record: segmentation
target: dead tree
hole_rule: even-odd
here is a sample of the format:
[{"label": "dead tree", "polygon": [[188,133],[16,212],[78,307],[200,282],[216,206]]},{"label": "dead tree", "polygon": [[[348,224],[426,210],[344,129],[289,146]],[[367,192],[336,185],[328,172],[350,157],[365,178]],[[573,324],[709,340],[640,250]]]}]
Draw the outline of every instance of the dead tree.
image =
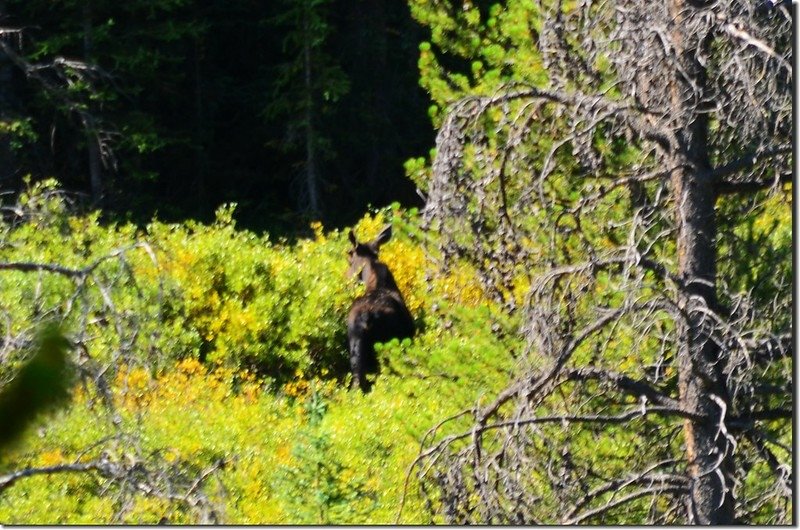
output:
[{"label": "dead tree", "polygon": [[[443,515],[450,522],[560,523],[603,522],[679,523],[790,522],[793,484],[791,441],[791,266],[788,256],[764,246],[744,249],[740,233],[747,220],[763,215],[766,201],[783,193],[792,176],[792,18],[786,5],[745,0],[640,2],[622,0],[598,3],[539,2],[543,26],[535,41],[548,74],[548,85],[508,84],[492,95],[469,97],[453,104],[439,132],[426,213],[431,229],[440,232],[442,253],[471,260],[481,272],[487,290],[512,311],[522,311],[528,368],[490,404],[473,408],[473,429],[426,442],[418,461],[424,485],[434,480]],[[737,282],[737,267],[747,262],[760,272],[750,283]],[[511,296],[512,281],[527,277],[530,287],[523,302]],[[603,462],[593,461],[606,444],[616,447]]]},{"label": "dead tree", "polygon": [[[118,163],[114,149],[120,133],[103,120],[101,113],[93,101],[97,98],[101,86],[110,82],[110,76],[97,66],[87,62],[91,51],[89,12],[85,10],[84,45],[84,53],[87,57],[87,61],[55,57],[50,61],[35,63],[27,59],[22,53],[23,33],[21,29],[0,27],[0,57],[16,67],[37,88],[53,100],[58,110],[69,116],[76,116],[86,140],[87,150],[87,168],[91,193],[94,203],[99,205],[103,203],[107,185],[104,172],[116,172]],[[83,86],[82,90],[76,90],[77,86]]]}]

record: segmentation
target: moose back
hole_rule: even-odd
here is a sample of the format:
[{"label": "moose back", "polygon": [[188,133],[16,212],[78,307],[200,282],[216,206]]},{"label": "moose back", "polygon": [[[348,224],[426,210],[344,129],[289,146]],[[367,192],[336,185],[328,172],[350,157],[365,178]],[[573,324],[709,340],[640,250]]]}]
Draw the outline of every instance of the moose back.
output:
[{"label": "moose back", "polygon": [[415,331],[413,319],[390,271],[386,264],[378,260],[378,253],[381,246],[391,239],[392,231],[390,224],[373,240],[367,243],[359,243],[351,229],[349,236],[352,247],[349,254],[350,269],[349,275],[360,274],[360,278],[365,286],[365,294],[355,299],[350,309],[347,320],[349,352],[353,387],[357,384],[363,392],[369,392],[371,385],[366,378],[366,374],[380,372],[374,346],[378,342],[385,342],[395,338],[401,339],[412,337]]}]

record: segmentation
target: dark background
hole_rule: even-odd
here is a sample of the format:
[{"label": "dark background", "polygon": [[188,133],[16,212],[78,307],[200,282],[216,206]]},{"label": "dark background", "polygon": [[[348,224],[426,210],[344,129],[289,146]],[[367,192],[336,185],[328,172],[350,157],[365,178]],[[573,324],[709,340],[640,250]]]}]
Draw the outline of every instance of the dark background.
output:
[{"label": "dark background", "polygon": [[[412,183],[404,174],[403,161],[426,154],[434,139],[428,112],[429,98],[418,85],[418,44],[428,32],[413,21],[404,2],[384,0],[174,1],[135,0],[120,2],[108,0],[0,0],[0,26],[23,29],[21,37],[3,37],[32,65],[48,64],[57,57],[73,58],[98,66],[102,74],[86,87],[68,88],[110,132],[117,168],[103,170],[105,190],[101,203],[90,198],[86,135],[76,114],[0,53],[0,120],[25,120],[32,133],[10,148],[14,135],[0,129],[0,187],[5,191],[22,189],[25,174],[34,180],[55,176],[67,190],[85,193],[87,203],[101,206],[107,219],[127,218],[142,224],[156,215],[162,220],[211,219],[220,203],[238,202],[236,218],[242,227],[288,233],[306,228],[309,220],[319,218],[329,227],[345,225],[360,217],[369,206],[378,207],[397,201],[410,207],[422,203]],[[304,133],[305,67],[313,74],[315,83],[311,96],[321,211],[311,212],[303,194],[307,152]],[[304,62],[307,45],[310,61]]]}]

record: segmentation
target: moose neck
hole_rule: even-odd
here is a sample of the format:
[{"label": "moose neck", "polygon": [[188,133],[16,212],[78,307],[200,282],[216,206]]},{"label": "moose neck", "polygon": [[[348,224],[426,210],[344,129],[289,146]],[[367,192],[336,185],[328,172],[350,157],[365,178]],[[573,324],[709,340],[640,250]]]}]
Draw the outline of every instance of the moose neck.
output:
[{"label": "moose neck", "polygon": [[385,289],[400,292],[393,277],[387,266],[381,262],[376,260],[372,260],[367,262],[362,271],[362,280],[366,288],[366,292],[370,292],[379,289]]}]

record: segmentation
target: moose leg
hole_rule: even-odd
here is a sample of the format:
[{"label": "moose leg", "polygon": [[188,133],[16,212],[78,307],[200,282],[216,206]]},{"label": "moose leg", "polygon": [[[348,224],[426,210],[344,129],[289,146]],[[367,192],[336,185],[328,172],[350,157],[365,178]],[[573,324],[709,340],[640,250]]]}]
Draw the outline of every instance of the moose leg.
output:
[{"label": "moose leg", "polygon": [[352,376],[351,389],[358,385],[364,394],[370,391],[370,386],[366,378],[364,362],[365,360],[365,344],[363,339],[357,336],[350,338],[349,342],[350,356],[350,361]]}]

